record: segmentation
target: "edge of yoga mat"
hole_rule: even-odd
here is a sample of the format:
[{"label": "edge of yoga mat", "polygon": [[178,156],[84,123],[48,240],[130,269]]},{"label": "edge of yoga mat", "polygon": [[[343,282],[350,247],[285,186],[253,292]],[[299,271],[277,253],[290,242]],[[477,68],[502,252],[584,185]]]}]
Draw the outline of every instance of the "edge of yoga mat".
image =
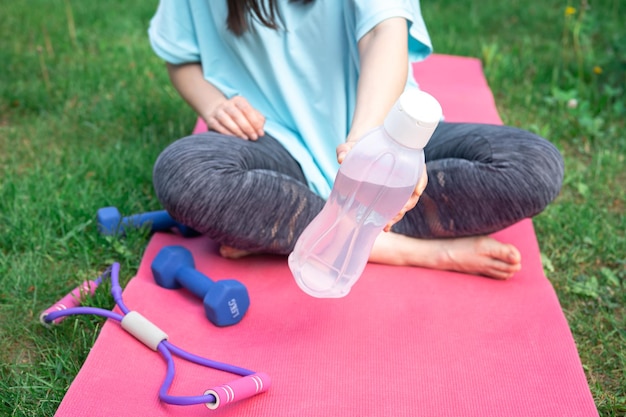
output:
[{"label": "edge of yoga mat", "polygon": [[[433,54],[422,62],[413,64],[413,71],[420,88],[436,97],[442,106],[445,120],[457,122],[472,122],[502,124],[493,96],[483,72],[481,61],[475,58],[441,54]],[[202,119],[198,117],[192,133],[199,133],[207,131],[207,126]]]},{"label": "edge of yoga mat", "polygon": [[[213,415],[236,416],[564,416],[597,416],[572,335],[553,288],[543,273],[536,237],[530,219],[495,234],[498,239],[518,245],[524,260],[522,272],[505,282],[450,272],[369,264],[348,298],[324,301],[307,296],[296,287],[284,257],[257,256],[235,261],[218,257],[216,244],[205,237],[190,239],[162,233],[156,234],[148,245],[136,276],[129,283],[124,292],[125,302],[167,332],[171,342],[200,355],[269,374],[273,385],[266,393],[216,411],[200,406],[179,407],[162,404],[156,395],[166,370],[163,359],[128,335],[115,323],[107,321],[84,365],[60,405],[56,416],[188,416]],[[204,318],[201,302],[184,291],[162,290],[152,281],[149,265],[159,248],[171,244],[181,244],[193,251],[198,269],[215,279],[236,278],[249,287],[251,307],[241,324],[227,328],[215,328]],[[441,100],[447,120],[500,122],[478,59],[435,55],[416,67],[416,76],[422,88]],[[196,367],[176,359],[177,375],[170,393],[180,395],[199,395],[211,387],[236,378],[227,373]],[[483,108],[470,118],[462,109]],[[445,75],[446,68],[455,68],[452,74]]]}]

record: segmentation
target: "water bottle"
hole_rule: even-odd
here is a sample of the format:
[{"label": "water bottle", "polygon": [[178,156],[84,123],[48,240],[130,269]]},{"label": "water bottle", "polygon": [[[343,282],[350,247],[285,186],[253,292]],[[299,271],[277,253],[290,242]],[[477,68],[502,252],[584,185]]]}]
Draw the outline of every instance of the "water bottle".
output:
[{"label": "water bottle", "polygon": [[441,119],[443,109],[434,97],[417,89],[411,89],[403,93],[385,118],[383,125],[364,135],[355,145],[341,164],[331,193],[323,209],[304,230],[288,259],[288,263],[297,284],[303,291],[312,296],[322,298],[336,298],[346,296],[363,272],[376,237],[409,200],[424,169],[424,148]]}]

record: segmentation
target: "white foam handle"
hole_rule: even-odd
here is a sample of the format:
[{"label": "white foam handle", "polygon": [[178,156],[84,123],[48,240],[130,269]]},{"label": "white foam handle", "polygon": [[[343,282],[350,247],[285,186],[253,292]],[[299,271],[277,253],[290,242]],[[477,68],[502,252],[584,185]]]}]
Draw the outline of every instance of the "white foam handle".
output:
[{"label": "white foam handle", "polygon": [[156,351],[159,344],[161,342],[168,339],[168,335],[163,331],[139,313],[135,311],[131,311],[122,318],[121,327],[145,345],[155,351]]}]

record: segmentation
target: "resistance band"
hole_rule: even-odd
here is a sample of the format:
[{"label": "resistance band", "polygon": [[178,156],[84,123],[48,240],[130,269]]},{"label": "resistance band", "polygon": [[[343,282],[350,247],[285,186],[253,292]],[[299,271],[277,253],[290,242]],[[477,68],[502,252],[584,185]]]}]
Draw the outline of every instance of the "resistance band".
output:
[{"label": "resistance band", "polygon": [[[221,406],[248,398],[268,390],[270,386],[270,380],[267,374],[259,373],[235,366],[211,360],[188,352],[169,342],[167,334],[136,311],[129,310],[122,300],[122,289],[119,283],[120,263],[115,263],[96,279],[84,282],[40,315],[40,320],[44,325],[58,324],[66,317],[72,315],[97,315],[120,322],[122,328],[151,349],[160,353],[166,361],[167,367],[166,374],[159,391],[159,397],[163,402],[174,405],[189,405],[204,404],[210,409],[216,409]],[[206,390],[203,395],[193,396],[175,396],[168,393],[175,376],[175,366],[172,354],[188,361],[203,366],[239,375],[241,378],[219,386]],[[122,314],[107,310],[93,307],[80,307],[81,300],[88,294],[93,295],[96,289],[109,276],[111,283],[111,293],[115,302]]]}]

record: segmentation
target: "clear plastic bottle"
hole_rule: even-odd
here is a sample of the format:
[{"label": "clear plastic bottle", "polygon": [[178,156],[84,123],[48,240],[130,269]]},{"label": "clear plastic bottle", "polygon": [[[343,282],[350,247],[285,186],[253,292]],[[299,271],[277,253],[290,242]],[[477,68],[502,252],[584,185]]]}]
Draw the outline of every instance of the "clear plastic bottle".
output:
[{"label": "clear plastic bottle", "polygon": [[383,125],[364,135],[348,154],[341,165],[329,198],[322,210],[302,233],[288,259],[289,266],[299,287],[309,295],[322,298],[336,298],[345,296],[361,275],[367,263],[375,239],[389,221],[399,212],[410,197],[424,169],[424,156],[423,149],[441,119],[442,111],[440,104],[430,95],[417,89],[404,91],[387,116]]}]

